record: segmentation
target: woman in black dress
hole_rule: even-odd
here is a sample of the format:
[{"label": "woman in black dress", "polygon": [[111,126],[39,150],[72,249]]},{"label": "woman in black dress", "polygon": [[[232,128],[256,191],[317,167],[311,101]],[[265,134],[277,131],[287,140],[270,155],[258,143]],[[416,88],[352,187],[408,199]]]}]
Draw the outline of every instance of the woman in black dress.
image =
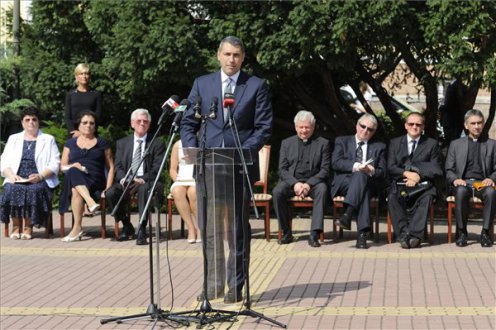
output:
[{"label": "woman in black dress", "polygon": [[82,111],[91,111],[96,114],[96,119],[100,121],[102,110],[102,93],[96,90],[91,90],[89,86],[90,80],[90,69],[88,64],[84,63],[79,63],[74,70],[75,79],[77,87],[66,94],[65,105],[65,123],[70,137],[78,137],[79,134],[77,121]]},{"label": "woman in black dress", "polygon": [[10,238],[15,239],[31,239],[33,225],[38,228],[44,224],[51,209],[52,191],[58,184],[58,175],[60,160],[60,154],[57,146],[54,137],[39,130],[39,111],[33,107],[27,107],[21,113],[21,123],[23,128],[22,132],[11,135],[8,140],[0,160],[1,175],[5,177],[4,190],[0,197],[0,221],[8,224],[11,217],[13,226]]},{"label": "woman in black dress", "polygon": [[[70,233],[61,240],[65,242],[70,242],[81,239],[84,234],[82,230],[82,217],[85,202],[91,212],[98,210],[100,206],[95,200],[99,200],[101,195],[113,184],[114,170],[114,163],[110,146],[104,139],[95,136],[96,115],[89,111],[85,111],[80,114],[78,127],[79,135],[68,140],[64,146],[61,161],[61,168],[65,173],[63,188],[60,199],[59,212],[64,214],[71,205],[74,218],[74,225]],[[105,168],[107,171],[107,177],[105,174]]]}]

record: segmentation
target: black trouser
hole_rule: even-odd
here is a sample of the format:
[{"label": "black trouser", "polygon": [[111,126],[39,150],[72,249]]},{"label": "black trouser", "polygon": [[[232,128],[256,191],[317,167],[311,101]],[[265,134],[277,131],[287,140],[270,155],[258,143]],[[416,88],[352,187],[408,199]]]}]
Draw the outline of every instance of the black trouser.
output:
[{"label": "black trouser", "polygon": [[409,234],[418,238],[422,237],[427,223],[427,219],[429,212],[429,208],[433,200],[433,196],[431,192],[427,191],[413,198],[406,200],[400,196],[397,192],[393,192],[388,195],[388,207],[392,223],[397,237],[399,237],[403,234]]},{"label": "black trouser", "polygon": [[[279,223],[279,225],[284,234],[290,233],[291,210],[287,200],[295,195],[294,190],[288,183],[280,181],[273,190],[273,199],[274,207]],[[328,195],[328,188],[326,183],[320,183],[310,188],[309,196],[313,199],[313,205],[311,223],[311,231],[315,232],[319,232],[323,230],[323,221],[325,205]]]},{"label": "black trouser", "polygon": [[[138,208],[140,219],[142,215],[148,199],[149,194],[149,190],[154,183],[145,182],[144,184],[139,186],[137,190],[138,204]],[[107,190],[106,195],[107,200],[109,209],[113,210],[124,190],[121,184],[117,182],[112,185],[112,187]],[[130,197],[129,192],[124,198],[114,215],[115,221],[122,221],[126,218],[126,214],[129,207],[130,201]],[[162,205],[164,187],[162,183],[158,182],[156,187],[155,194],[158,198],[157,204]],[[144,226],[146,226],[148,219],[146,214]]]},{"label": "black trouser", "polygon": [[493,187],[487,187],[479,191],[478,191],[466,186],[454,187],[455,205],[455,212],[457,228],[465,231],[467,226],[469,207],[469,200],[473,193],[477,198],[481,198],[484,204],[483,215],[483,229],[489,230],[493,223],[496,213],[496,192]]}]

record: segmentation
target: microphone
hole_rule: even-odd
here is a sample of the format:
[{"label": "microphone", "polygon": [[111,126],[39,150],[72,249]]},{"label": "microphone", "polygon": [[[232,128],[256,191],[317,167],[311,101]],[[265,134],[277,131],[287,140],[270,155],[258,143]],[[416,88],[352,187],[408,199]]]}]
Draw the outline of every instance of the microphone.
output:
[{"label": "microphone", "polygon": [[165,111],[173,111],[177,108],[179,104],[178,105],[179,100],[179,96],[175,95],[172,95],[168,100],[164,102],[164,104],[160,107]]},{"label": "microphone", "polygon": [[178,126],[179,128],[184,112],[189,108],[191,104],[187,99],[183,99],[180,104],[174,111],[176,114],[172,125],[177,128]]},{"label": "microphone", "polygon": [[196,101],[194,106],[193,107],[193,108],[195,119],[200,119],[201,117],[201,113],[200,115],[202,99],[199,95],[196,97]]},{"label": "microphone", "polygon": [[234,107],[234,94],[230,93],[226,93],[224,94],[223,107],[231,109],[230,108]]},{"label": "microphone", "polygon": [[177,95],[173,95],[160,107],[164,110],[163,111],[158,121],[159,126],[163,124],[169,112],[173,112],[178,106],[179,97]]},{"label": "microphone", "polygon": [[217,112],[218,102],[218,97],[213,97],[211,106],[210,107],[210,111],[209,118],[215,120],[217,117],[216,110]]}]

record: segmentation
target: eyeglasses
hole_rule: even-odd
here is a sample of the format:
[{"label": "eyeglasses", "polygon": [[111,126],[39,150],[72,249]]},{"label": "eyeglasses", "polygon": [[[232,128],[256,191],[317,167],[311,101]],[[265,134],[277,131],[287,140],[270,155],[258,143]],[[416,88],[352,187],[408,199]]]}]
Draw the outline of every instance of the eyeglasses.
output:
[{"label": "eyeglasses", "polygon": [[26,118],[26,116],[23,120],[23,121],[28,122],[38,122],[38,119],[36,118]]},{"label": "eyeglasses", "polygon": [[420,123],[407,123],[407,126],[412,127],[421,127],[424,125]]},{"label": "eyeglasses", "polygon": [[363,129],[365,129],[369,132],[373,132],[377,129],[374,128],[368,127],[367,126],[360,123],[359,122],[359,126]]},{"label": "eyeglasses", "polygon": [[134,121],[141,124],[141,123],[146,124],[150,123],[149,122],[148,120],[135,119]]}]

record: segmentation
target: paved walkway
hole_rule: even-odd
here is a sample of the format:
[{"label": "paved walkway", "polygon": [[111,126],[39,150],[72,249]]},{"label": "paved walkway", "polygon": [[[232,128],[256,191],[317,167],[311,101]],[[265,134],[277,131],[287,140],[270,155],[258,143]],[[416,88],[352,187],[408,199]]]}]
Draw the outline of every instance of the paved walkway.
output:
[{"label": "paved walkway", "polygon": [[[424,243],[420,249],[402,250],[398,244],[387,245],[386,226],[382,219],[380,242],[372,244],[368,250],[354,249],[356,234],[348,231],[338,242],[331,239],[332,222],[326,218],[326,242],[321,248],[310,248],[306,242],[309,220],[300,219],[293,222],[298,242],[283,246],[277,245],[274,234],[270,243],[263,240],[263,221],[252,220],[254,234],[250,272],[253,309],[286,325],[291,329],[494,329],[496,325],[496,259],[495,248],[481,248],[478,242],[480,223],[469,226],[471,244],[463,249],[447,243],[446,221],[436,221],[435,245]],[[83,223],[87,234],[81,242],[63,243],[58,237],[59,216],[54,214],[55,238],[43,240],[43,230],[35,230],[36,239],[29,241],[16,241],[0,237],[0,329],[145,329],[154,326],[149,318],[121,323],[111,322],[101,326],[100,321],[105,318],[144,313],[150,302],[149,283],[148,248],[129,242],[116,242],[99,238],[98,218],[85,218]],[[175,313],[197,308],[196,295],[200,292],[202,280],[202,257],[200,244],[189,244],[183,239],[179,239],[179,220],[174,218],[174,240],[160,244],[160,300],[155,299],[163,310]],[[255,329],[273,328],[271,323],[251,317],[240,316],[235,322],[216,323],[210,328]],[[242,304],[226,305],[219,299],[211,301],[214,308],[239,310]],[[155,328],[181,327],[174,323],[160,321]],[[272,234],[276,233],[277,221],[271,220]],[[108,235],[112,232],[109,224]]]}]

